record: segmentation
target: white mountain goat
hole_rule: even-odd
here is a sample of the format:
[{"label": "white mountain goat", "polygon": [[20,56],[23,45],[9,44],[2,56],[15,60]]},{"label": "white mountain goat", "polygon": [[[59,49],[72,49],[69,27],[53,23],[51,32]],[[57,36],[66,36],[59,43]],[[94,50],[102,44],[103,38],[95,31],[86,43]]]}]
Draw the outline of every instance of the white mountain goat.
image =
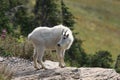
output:
[{"label": "white mountain goat", "polygon": [[70,48],[72,44],[74,39],[72,33],[72,32],[69,28],[62,25],[58,25],[51,28],[45,27],[38,27],[33,30],[28,36],[28,40],[32,41],[34,48],[34,52],[33,56],[34,66],[36,69],[40,69],[38,65],[38,63],[41,64],[42,68],[47,69],[44,65],[42,60],[44,53],[44,51],[48,49],[49,51],[49,49],[52,50],[56,50],[57,54],[58,52],[59,62],[59,66],[61,67],[65,67],[64,56],[65,51]]}]

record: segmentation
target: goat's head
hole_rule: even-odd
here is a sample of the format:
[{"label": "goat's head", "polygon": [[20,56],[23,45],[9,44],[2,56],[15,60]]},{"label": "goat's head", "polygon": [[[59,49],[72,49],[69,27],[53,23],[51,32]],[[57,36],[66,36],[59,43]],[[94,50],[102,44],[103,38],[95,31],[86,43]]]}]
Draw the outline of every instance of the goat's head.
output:
[{"label": "goat's head", "polygon": [[58,41],[57,46],[62,48],[67,49],[72,42],[73,41],[71,37],[69,36],[73,35],[67,30],[64,30],[63,28],[59,42]]}]

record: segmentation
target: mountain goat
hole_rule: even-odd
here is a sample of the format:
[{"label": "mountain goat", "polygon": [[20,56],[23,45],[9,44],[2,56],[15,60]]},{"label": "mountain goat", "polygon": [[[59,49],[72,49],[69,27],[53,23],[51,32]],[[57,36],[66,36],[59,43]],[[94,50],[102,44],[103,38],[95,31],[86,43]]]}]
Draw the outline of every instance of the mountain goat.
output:
[{"label": "mountain goat", "polygon": [[34,48],[34,52],[33,56],[34,66],[36,69],[40,69],[38,65],[38,63],[41,64],[42,68],[47,69],[44,65],[42,60],[44,53],[45,50],[56,50],[56,51],[58,54],[59,61],[59,65],[60,67],[64,67],[65,66],[64,57],[65,51],[70,48],[72,44],[74,39],[72,33],[72,32],[69,28],[62,25],[58,25],[51,28],[47,27],[38,27],[33,30],[28,36],[28,40],[32,41]]}]

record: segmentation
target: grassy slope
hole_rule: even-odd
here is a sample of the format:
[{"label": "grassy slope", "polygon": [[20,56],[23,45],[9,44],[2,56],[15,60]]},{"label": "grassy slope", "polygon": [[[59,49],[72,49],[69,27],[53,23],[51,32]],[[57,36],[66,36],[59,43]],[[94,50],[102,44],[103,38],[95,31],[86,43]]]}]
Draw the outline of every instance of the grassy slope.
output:
[{"label": "grassy slope", "polygon": [[114,60],[119,53],[120,55],[120,1],[118,0],[64,0],[66,4],[75,17],[76,24],[75,25],[75,31],[78,31],[79,33],[78,37],[84,40],[83,45],[82,45],[86,52],[89,53],[94,53],[99,50],[107,50],[111,52],[113,56]]}]

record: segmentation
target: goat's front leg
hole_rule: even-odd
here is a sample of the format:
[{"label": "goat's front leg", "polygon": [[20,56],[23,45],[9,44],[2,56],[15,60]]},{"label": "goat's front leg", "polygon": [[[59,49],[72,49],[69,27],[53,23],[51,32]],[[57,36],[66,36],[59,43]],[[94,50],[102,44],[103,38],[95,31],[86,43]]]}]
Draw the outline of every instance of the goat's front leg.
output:
[{"label": "goat's front leg", "polygon": [[66,67],[65,66],[64,58],[65,50],[64,50],[60,49],[62,50],[57,50],[59,62],[59,66],[62,68]]}]

